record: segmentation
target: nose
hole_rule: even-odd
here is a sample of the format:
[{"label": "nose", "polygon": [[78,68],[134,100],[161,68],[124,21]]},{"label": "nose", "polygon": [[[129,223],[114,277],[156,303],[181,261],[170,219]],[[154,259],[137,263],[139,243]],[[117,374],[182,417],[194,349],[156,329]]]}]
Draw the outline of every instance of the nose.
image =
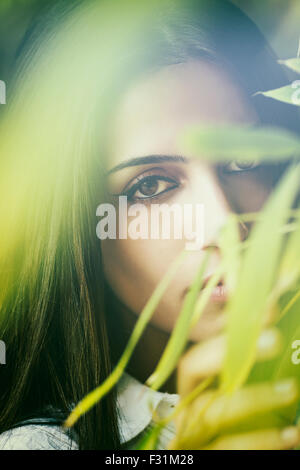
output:
[{"label": "nose", "polygon": [[[211,247],[218,249],[218,236],[221,229],[227,221],[229,214],[233,212],[229,202],[227,199],[215,173],[212,167],[206,166],[203,172],[202,168],[199,173],[199,179],[197,183],[197,200],[202,202],[204,205],[204,249]],[[249,234],[249,229],[246,224],[240,221],[239,226],[240,237],[241,241],[245,240]]]}]

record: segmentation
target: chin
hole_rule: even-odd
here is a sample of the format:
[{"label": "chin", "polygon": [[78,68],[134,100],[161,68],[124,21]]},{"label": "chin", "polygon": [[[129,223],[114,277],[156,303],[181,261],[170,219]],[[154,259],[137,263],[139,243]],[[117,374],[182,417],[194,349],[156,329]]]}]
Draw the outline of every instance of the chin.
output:
[{"label": "chin", "polygon": [[225,326],[225,322],[224,305],[218,304],[208,304],[197,324],[193,327],[191,331],[189,336],[189,340],[194,343],[206,340],[214,336],[220,335],[224,330]]}]

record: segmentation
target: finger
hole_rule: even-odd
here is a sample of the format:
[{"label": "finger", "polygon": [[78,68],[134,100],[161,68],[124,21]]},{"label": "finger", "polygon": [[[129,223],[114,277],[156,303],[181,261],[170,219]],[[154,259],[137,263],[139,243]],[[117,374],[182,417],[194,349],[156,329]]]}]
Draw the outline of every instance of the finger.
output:
[{"label": "finger", "polygon": [[209,445],[201,448],[207,450],[282,450],[293,449],[300,444],[300,433],[298,427],[288,427],[283,429],[269,429],[234,435],[228,435],[219,438]]},{"label": "finger", "polygon": [[[222,367],[225,354],[226,342],[226,335],[220,335],[202,343],[192,346],[179,362],[177,373],[177,386],[179,395],[184,396],[191,392],[200,381],[209,376],[216,375],[219,373]],[[257,353],[256,357],[257,361],[261,361],[273,358],[279,353],[281,346],[281,337],[277,328],[269,328],[262,332],[257,343]]]},{"label": "finger", "polygon": [[[177,438],[181,441],[180,445],[185,446],[196,445],[211,438],[215,435],[230,430],[234,430],[240,423],[244,424],[249,418],[255,426],[255,418],[276,410],[288,408],[299,400],[300,394],[299,387],[296,380],[292,378],[273,383],[265,383],[253,385],[240,389],[231,395],[221,395],[214,397],[214,391],[204,393],[190,404],[188,409],[179,416],[176,422],[178,431]],[[181,425],[184,421],[184,427]]]}]

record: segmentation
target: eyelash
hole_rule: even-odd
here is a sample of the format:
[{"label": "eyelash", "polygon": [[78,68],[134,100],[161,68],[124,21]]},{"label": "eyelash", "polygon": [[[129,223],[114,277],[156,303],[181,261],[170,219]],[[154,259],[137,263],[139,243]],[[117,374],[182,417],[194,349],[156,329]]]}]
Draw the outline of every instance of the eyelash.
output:
[{"label": "eyelash", "polygon": [[[154,174],[152,175],[140,175],[134,179],[133,185],[126,190],[126,189],[120,194],[127,196],[128,202],[141,201],[147,202],[147,200],[152,200],[158,198],[167,192],[171,190],[176,189],[180,184],[172,178],[161,175]],[[138,190],[141,185],[146,181],[150,182],[154,181],[163,181],[168,182],[174,184],[172,186],[152,196],[134,197],[134,195]],[[262,165],[258,164],[252,167],[238,170],[234,170],[230,169],[230,166],[235,164],[239,161],[234,160],[229,163],[225,165],[222,165],[222,173],[230,175],[245,173],[258,169]]]},{"label": "eyelash", "polygon": [[[162,195],[171,190],[176,189],[179,185],[179,183],[173,179],[165,176],[159,175],[149,175],[145,176],[141,175],[134,180],[136,181],[128,190],[124,190],[122,194],[128,197],[128,202],[141,201],[152,200],[158,198]],[[152,196],[138,197],[134,197],[134,195],[142,184],[147,181],[150,182],[164,181],[172,184],[170,187]]]},{"label": "eyelash", "polygon": [[251,162],[256,166],[254,166],[247,168],[236,170],[234,170],[230,169],[230,165],[237,164],[238,164],[238,160],[234,160],[229,163],[225,165],[221,165],[221,169],[224,174],[229,174],[243,173],[253,171],[259,169],[262,165],[254,161],[255,162]]}]

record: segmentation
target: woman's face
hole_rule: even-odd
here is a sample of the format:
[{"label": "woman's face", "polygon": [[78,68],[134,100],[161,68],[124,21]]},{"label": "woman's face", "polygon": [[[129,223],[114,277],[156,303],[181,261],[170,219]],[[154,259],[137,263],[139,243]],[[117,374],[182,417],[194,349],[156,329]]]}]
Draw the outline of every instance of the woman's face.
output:
[{"label": "woman's face", "polygon": [[[271,189],[271,178],[266,169],[260,168],[253,163],[244,168],[236,162],[217,167],[195,158],[187,153],[183,155],[178,147],[178,138],[188,125],[198,123],[254,123],[258,120],[255,112],[246,101],[241,91],[224,72],[214,65],[199,61],[191,61],[181,64],[166,66],[130,88],[119,104],[113,120],[112,133],[109,161],[108,190],[111,195],[127,195],[128,207],[136,203],[142,204],[149,215],[153,204],[177,204],[183,208],[185,204],[202,204],[204,209],[204,242],[200,250],[190,251],[164,295],[152,318],[152,324],[165,332],[170,332],[173,328],[184,298],[191,284],[209,246],[216,246],[207,266],[205,277],[211,276],[221,262],[217,239],[218,233],[230,212],[251,212],[260,209]],[[120,239],[116,238],[101,241],[105,276],[115,295],[134,315],[138,315],[172,262],[185,246],[187,239],[134,239],[130,238]],[[222,312],[226,298],[226,286],[215,290],[200,320],[191,332],[190,341],[197,341],[219,332],[224,326],[224,316]],[[245,238],[248,232],[241,226],[241,237]],[[118,196],[111,196],[117,207]]]}]

